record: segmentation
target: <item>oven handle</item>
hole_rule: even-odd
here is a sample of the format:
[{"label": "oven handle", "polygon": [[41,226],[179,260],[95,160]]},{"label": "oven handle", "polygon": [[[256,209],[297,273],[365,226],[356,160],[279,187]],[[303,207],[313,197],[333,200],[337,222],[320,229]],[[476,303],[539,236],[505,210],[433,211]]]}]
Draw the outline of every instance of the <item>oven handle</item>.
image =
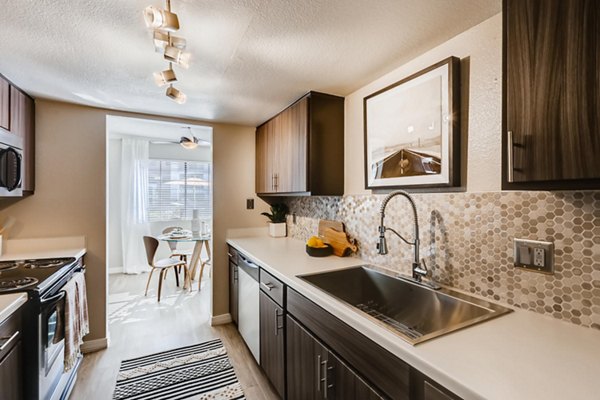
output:
[{"label": "oven handle", "polygon": [[52,306],[65,298],[66,294],[66,292],[64,291],[60,291],[59,293],[46,299],[43,299],[40,304],[42,309],[51,307]]}]

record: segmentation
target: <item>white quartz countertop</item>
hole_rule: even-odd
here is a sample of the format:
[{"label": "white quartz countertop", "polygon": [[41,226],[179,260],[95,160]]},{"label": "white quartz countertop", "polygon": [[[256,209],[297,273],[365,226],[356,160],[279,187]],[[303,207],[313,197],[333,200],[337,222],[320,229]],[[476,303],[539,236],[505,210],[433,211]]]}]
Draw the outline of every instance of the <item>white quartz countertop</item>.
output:
[{"label": "white quartz countertop", "polygon": [[282,281],[429,377],[465,399],[532,400],[595,399],[600,398],[600,332],[561,321],[539,314],[510,307],[515,311],[501,317],[412,346],[388,330],[377,325],[344,303],[296,277],[296,275],[319,272],[364,264],[360,259],[331,256],[323,258],[312,258],[305,253],[305,243],[291,238],[247,237],[243,238],[229,238],[227,242],[248,256],[266,270]]},{"label": "white quartz countertop", "polygon": [[23,293],[15,293],[13,294],[8,294],[0,295],[0,324],[6,320],[9,317],[24,304],[26,303],[27,299],[27,294]]},{"label": "white quartz countertop", "polygon": [[70,257],[79,258],[86,254],[85,236],[74,236],[72,237],[40,238],[24,239],[12,239],[5,242],[2,254],[0,257],[0,261],[33,259],[56,258]]}]

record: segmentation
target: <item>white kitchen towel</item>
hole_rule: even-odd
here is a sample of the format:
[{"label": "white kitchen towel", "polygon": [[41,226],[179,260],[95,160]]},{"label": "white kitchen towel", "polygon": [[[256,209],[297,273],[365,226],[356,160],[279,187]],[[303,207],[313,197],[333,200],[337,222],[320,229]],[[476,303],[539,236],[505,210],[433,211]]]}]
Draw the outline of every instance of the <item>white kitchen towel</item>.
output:
[{"label": "white kitchen towel", "polygon": [[89,333],[89,324],[85,276],[83,272],[76,272],[63,289],[66,292],[64,313],[65,317],[64,325],[65,333],[65,348],[64,367],[65,371],[70,370],[74,364],[80,351],[80,347],[83,342],[83,337]]}]

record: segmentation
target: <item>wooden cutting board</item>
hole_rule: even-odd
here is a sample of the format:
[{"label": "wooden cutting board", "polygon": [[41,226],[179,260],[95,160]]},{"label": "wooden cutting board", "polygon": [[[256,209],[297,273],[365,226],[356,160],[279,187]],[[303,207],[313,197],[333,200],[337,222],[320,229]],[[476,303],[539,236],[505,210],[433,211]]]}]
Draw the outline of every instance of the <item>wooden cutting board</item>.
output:
[{"label": "wooden cutting board", "polygon": [[331,220],[321,220],[319,221],[318,230],[318,236],[320,237],[324,237],[326,229],[331,228],[337,231],[344,232],[345,232],[345,228],[343,222],[339,221]]},{"label": "wooden cutting board", "polygon": [[338,256],[342,257],[350,255],[353,252],[357,252],[357,246],[348,240],[348,237],[346,233],[330,228],[324,229],[323,241],[331,245],[333,249],[333,253]]}]

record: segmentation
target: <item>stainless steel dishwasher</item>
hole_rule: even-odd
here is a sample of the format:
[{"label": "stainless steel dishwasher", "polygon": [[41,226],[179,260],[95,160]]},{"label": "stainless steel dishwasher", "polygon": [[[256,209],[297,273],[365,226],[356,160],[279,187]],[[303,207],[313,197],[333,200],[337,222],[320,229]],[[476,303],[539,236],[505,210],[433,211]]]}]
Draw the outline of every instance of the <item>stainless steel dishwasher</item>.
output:
[{"label": "stainless steel dishwasher", "polygon": [[238,284],[239,295],[238,302],[238,329],[241,335],[257,362],[260,362],[260,340],[259,331],[260,327],[259,302],[259,267],[245,256],[241,254],[239,255]]}]

